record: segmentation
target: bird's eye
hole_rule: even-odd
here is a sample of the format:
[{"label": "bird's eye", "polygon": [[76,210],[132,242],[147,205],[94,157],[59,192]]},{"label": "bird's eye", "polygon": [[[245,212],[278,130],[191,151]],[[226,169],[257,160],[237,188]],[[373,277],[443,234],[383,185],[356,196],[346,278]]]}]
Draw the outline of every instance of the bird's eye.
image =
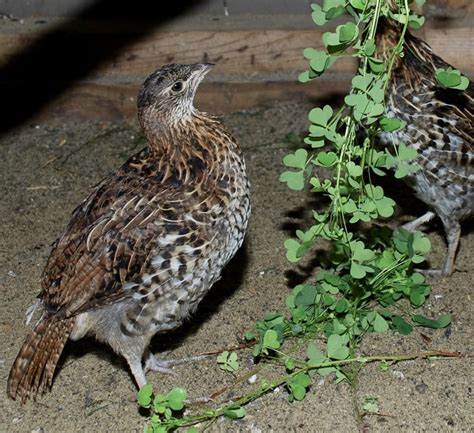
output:
[{"label": "bird's eye", "polygon": [[174,92],[178,92],[182,90],[183,88],[183,82],[179,81],[173,84],[172,89]]}]

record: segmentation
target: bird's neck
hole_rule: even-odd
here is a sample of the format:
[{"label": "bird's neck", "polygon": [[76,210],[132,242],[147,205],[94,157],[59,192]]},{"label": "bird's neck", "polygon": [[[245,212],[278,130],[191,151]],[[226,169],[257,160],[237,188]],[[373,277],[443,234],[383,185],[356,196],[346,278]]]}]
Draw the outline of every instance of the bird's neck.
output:
[{"label": "bird's neck", "polygon": [[379,20],[376,37],[377,47],[378,53],[378,57],[386,61],[390,56],[392,51],[398,43],[400,38],[402,29],[400,24],[393,21],[383,18]]},{"label": "bird's neck", "polygon": [[[404,56],[396,59],[394,65],[395,75],[400,74],[404,75],[409,74],[404,78],[407,80],[416,80],[418,76],[432,76],[436,69],[436,63],[439,63],[437,56],[434,55],[430,47],[423,41],[414,36],[407,30],[404,39]],[[400,39],[403,27],[402,24],[384,18],[380,20],[379,26],[377,30],[377,57],[384,61],[387,61]]]},{"label": "bird's neck", "polygon": [[162,172],[167,173],[166,177],[177,179],[181,182],[198,181],[220,177],[227,168],[226,163],[229,155],[236,154],[240,152],[232,138],[227,134],[221,123],[209,115],[195,110],[189,117],[170,124],[156,122],[143,122],[142,127],[149,144],[149,150]]}]

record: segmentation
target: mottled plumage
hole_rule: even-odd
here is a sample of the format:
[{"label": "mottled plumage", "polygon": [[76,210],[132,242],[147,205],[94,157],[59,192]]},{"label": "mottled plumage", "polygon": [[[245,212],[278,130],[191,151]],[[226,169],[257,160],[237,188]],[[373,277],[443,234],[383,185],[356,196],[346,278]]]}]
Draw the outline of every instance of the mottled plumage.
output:
[{"label": "mottled plumage", "polygon": [[[472,84],[464,91],[443,88],[437,81],[435,74],[436,68],[446,68],[450,66],[435,54],[426,43],[407,32],[405,38],[404,57],[398,60],[394,66],[392,79],[388,88],[387,102],[388,114],[406,121],[407,127],[397,132],[384,134],[381,139],[386,143],[403,143],[416,149],[419,154],[415,162],[421,169],[408,177],[407,181],[414,189],[418,197],[434,210],[443,223],[448,243],[448,253],[441,273],[446,276],[453,272],[456,252],[460,237],[460,221],[470,217],[474,214],[474,89]],[[384,58],[399,40],[401,27],[396,24],[384,21],[379,29],[378,42]],[[435,217],[434,212],[429,212],[406,226],[411,230]]]},{"label": "mottled plumage", "polygon": [[[76,340],[86,335],[92,335],[111,346],[117,353],[124,356],[139,387],[146,383],[142,358],[153,335],[175,329],[194,312],[200,301],[220,276],[222,270],[243,242],[250,211],[249,189],[244,160],[237,143],[218,120],[193,108],[193,100],[196,89],[211,65],[198,64],[194,65],[168,65],[155,72],[145,81],[138,98],[139,122],[148,141],[148,147],[130,158],[123,166],[103,180],[83,203],[77,207],[63,236],[55,243],[43,274],[42,291],[39,298],[45,313],[21,349],[10,372],[8,390],[10,397],[24,400],[51,385],[56,365],[67,339]],[[150,354],[144,366],[160,370],[163,365]]]}]

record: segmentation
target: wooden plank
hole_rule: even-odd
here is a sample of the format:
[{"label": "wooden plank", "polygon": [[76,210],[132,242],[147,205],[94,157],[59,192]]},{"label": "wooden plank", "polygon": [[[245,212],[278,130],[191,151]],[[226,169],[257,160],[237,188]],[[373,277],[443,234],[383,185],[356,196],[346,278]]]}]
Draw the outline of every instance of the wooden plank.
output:
[{"label": "wooden plank", "polygon": [[[144,39],[128,47],[113,60],[101,66],[97,74],[109,74],[113,76],[124,75],[140,76],[149,73],[151,65],[157,66],[162,63],[179,62],[185,63],[204,62],[217,63],[215,74],[253,74],[275,72],[292,72],[307,69],[307,62],[302,55],[303,48],[324,49],[321,40],[322,32],[318,30],[295,31],[271,30],[261,31],[158,33],[149,35]],[[472,45],[472,28],[433,29],[428,27],[425,31],[425,38],[441,57],[462,70],[472,71],[474,67],[471,56],[466,56],[465,46]],[[334,70],[341,74],[354,70],[355,59],[343,58],[336,63]]]},{"label": "wooden plank", "polygon": [[[227,14],[232,16],[239,15],[262,14],[309,14],[311,2],[321,4],[323,0],[258,0],[227,0],[224,4],[223,0],[201,0],[191,12],[194,15],[203,15],[210,14],[216,16],[223,16]],[[93,0],[50,0],[34,1],[0,0],[0,10],[4,13],[23,18],[34,16],[49,17],[61,17],[78,15],[86,7],[93,5]],[[425,12],[439,11],[457,13],[464,13],[468,11],[474,11],[474,5],[472,0],[429,0],[424,7]],[[138,5],[128,4],[127,8],[132,9]]]},{"label": "wooden plank", "polygon": [[[106,26],[102,28],[77,29],[66,35],[63,42],[61,38],[47,54],[52,61],[51,67],[42,68],[41,62],[49,46],[47,40],[35,54],[28,67],[10,68],[7,76],[2,76],[2,85],[8,90],[14,80],[21,87],[21,83],[31,79],[31,72],[38,62],[37,75],[41,75],[40,84],[45,91],[37,95],[37,104],[32,112],[54,95],[63,91],[63,87],[56,84],[63,82],[74,86],[43,108],[42,112],[60,116],[83,118],[131,119],[135,117],[135,100],[138,89],[145,76],[162,64],[172,62],[216,62],[216,67],[203,84],[198,95],[198,107],[215,112],[224,112],[250,108],[262,104],[270,104],[280,100],[293,100],[313,98],[326,99],[335,93],[347,92],[349,79],[357,64],[354,58],[340,59],[323,78],[305,86],[296,83],[297,72],[307,69],[307,62],[302,55],[302,50],[307,47],[321,48],[321,29],[305,30],[262,30],[196,31],[154,31],[129,44],[120,45],[119,54],[103,62],[85,78],[81,75],[73,75],[78,67],[85,71],[90,70],[82,65],[95,64],[91,59],[101,59],[110,54],[118,37],[126,43],[128,35]],[[427,40],[439,55],[468,75],[474,75],[474,68],[472,52],[472,27],[465,24],[457,28],[436,26],[423,29],[420,36]],[[42,31],[24,32],[17,25],[7,31],[0,26],[0,66],[9,62],[16,53],[24,51],[41,36]],[[66,49],[71,46],[88,48],[78,54],[79,62],[75,67],[61,61],[62,45]]]},{"label": "wooden plank", "polygon": [[425,33],[425,38],[432,48],[434,52],[450,64],[461,70],[466,74],[470,75],[474,74],[474,27],[465,27],[467,28],[451,29],[453,28],[440,29],[426,28]]},{"label": "wooden plank", "polygon": [[[160,65],[173,62],[187,63],[202,62],[210,62],[218,64],[212,76],[220,80],[234,79],[239,75],[248,80],[250,76],[258,79],[259,74],[279,74],[287,79],[298,71],[306,70],[307,62],[302,55],[302,50],[307,47],[321,48],[321,32],[317,30],[288,31],[282,30],[268,30],[266,31],[248,31],[210,32],[202,31],[180,32],[154,32],[136,42],[124,47],[117,56],[99,66],[90,76],[95,78],[108,77],[125,81],[135,81],[143,78]],[[430,28],[424,30],[424,36],[427,41],[441,57],[461,70],[471,74],[474,70],[472,55],[473,28],[468,27],[446,29]],[[34,36],[20,33],[0,33],[0,64],[8,62],[15,53],[28,47],[34,40]],[[81,35],[90,39],[90,51],[94,50],[94,45],[103,50],[108,38],[118,37],[116,34]],[[333,70],[344,75],[354,69],[355,59],[346,58],[338,61]],[[88,53],[82,53],[86,63]],[[62,80],[68,78],[61,75]]]},{"label": "wooden plank", "polygon": [[[292,72],[304,69],[307,61],[302,56],[303,49],[309,46],[320,46],[321,33],[316,30],[300,31],[272,30],[268,31],[253,31],[211,32],[202,31],[180,32],[155,32],[132,44],[124,47],[118,55],[103,64],[93,73],[93,77],[143,77],[162,64],[176,62],[185,63],[210,62],[218,64],[215,73],[223,75],[250,74],[274,72]],[[26,49],[35,39],[35,35],[12,33],[0,33],[0,64],[5,64],[18,52]],[[90,40],[90,50],[107,45],[108,38],[117,38],[115,34],[77,34],[74,36]],[[352,69],[353,60],[337,62],[341,72]],[[88,53],[82,53],[86,62]]]},{"label": "wooden plank", "polygon": [[452,19],[459,18],[465,16],[470,13],[474,13],[474,2],[471,0],[429,0],[423,7],[423,12],[429,17],[438,17],[444,19]]},{"label": "wooden plank", "polygon": [[[225,3],[221,0],[200,0],[192,12],[195,14],[212,14],[218,16],[223,16],[227,13],[232,15],[239,14],[285,14],[306,13],[311,10],[310,5],[315,0],[294,0],[290,1],[286,0],[227,0]],[[93,0],[51,0],[31,1],[9,0],[0,0],[0,10],[4,13],[20,17],[39,16],[46,17],[71,16],[75,15],[85,7],[93,4]],[[129,8],[138,7],[134,4],[129,4]]]}]

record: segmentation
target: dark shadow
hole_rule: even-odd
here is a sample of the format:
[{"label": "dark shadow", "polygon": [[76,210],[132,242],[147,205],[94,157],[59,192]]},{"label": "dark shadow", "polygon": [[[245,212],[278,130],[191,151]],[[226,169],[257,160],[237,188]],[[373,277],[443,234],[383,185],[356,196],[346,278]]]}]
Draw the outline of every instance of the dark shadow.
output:
[{"label": "dark shadow", "polygon": [[[102,63],[114,58],[123,47],[142,38],[153,29],[173,19],[199,4],[201,0],[184,0],[172,2],[147,1],[98,0],[91,5],[85,8],[75,16],[67,20],[36,40],[25,50],[13,56],[9,62],[0,69],[0,87],[2,98],[2,120],[0,124],[0,135],[29,118],[48,102],[66,90],[76,81],[82,79]],[[166,62],[166,59],[157,59],[157,65]]]},{"label": "dark shadow", "polygon": [[413,189],[402,179],[395,178],[392,171],[388,171],[386,176],[372,176],[372,180],[375,185],[379,185],[384,189],[385,195],[393,199],[397,203],[396,212],[396,217],[401,217],[403,223],[408,222],[426,213],[429,209],[427,205],[415,196]]},{"label": "dark shadow", "polygon": [[[307,190],[305,200],[303,205],[293,209],[285,214],[282,219],[282,222],[279,228],[289,237],[294,238],[296,230],[307,230],[314,222],[312,215],[312,211],[321,211],[327,207],[329,203],[328,198],[323,195],[312,193]],[[287,280],[287,286],[291,289],[300,284],[307,283],[311,283],[310,279],[316,275],[318,268],[328,260],[324,259],[328,252],[324,248],[328,246],[325,241],[318,241],[315,246],[302,261],[295,264],[285,271],[284,275]]]},{"label": "dark shadow", "polygon": [[303,284],[315,284],[315,277],[318,271],[326,261],[325,257],[328,252],[317,248],[316,250],[312,250],[309,254],[311,255],[311,259],[304,264],[298,264],[294,267],[285,271],[285,277],[287,280],[287,286],[292,289],[298,285]]},{"label": "dark shadow", "polygon": [[[322,108],[326,105],[329,105],[333,107],[341,107],[344,103],[344,99],[347,93],[343,92],[345,93],[337,92],[327,94],[323,97],[311,97],[310,100],[314,107],[318,107]],[[348,93],[350,89],[350,83],[348,80],[347,89]],[[316,78],[316,83],[318,82]]]},{"label": "dark shadow", "polygon": [[282,222],[279,228],[286,233],[286,235],[293,237],[295,234],[296,230],[306,230],[315,222],[312,215],[313,211],[322,212],[329,206],[330,202],[327,196],[322,194],[318,194],[307,191],[305,200],[303,205],[295,208],[283,215]]},{"label": "dark shadow", "polygon": [[303,229],[306,225],[308,221],[308,216],[311,209],[309,203],[305,202],[305,206],[301,206],[293,209],[285,214],[282,222],[280,225],[279,229],[285,232],[286,236],[294,236],[296,231]]}]

